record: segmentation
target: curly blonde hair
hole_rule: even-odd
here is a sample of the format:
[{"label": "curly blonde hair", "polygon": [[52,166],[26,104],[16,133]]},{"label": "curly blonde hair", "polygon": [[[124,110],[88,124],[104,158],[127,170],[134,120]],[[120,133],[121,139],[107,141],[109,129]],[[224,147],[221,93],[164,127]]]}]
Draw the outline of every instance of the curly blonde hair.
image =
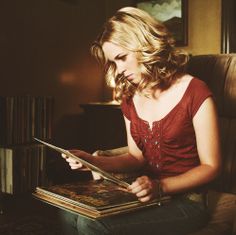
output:
[{"label": "curly blonde hair", "polygon": [[[117,11],[116,14],[105,23],[101,33],[91,47],[91,52],[103,66],[106,79],[108,85],[113,86],[115,85],[116,99],[119,100],[124,96],[129,97],[133,96],[136,91],[143,92],[148,96],[153,93],[158,88],[163,90],[168,88],[171,84],[173,80],[177,78],[177,74],[182,73],[189,57],[186,54],[175,49],[175,42],[172,36],[164,25],[153,18],[149,14],[142,10],[132,7],[126,7]],[[117,74],[115,64],[105,58],[102,47],[105,42],[110,42],[120,46],[128,50],[136,53],[138,62],[141,67],[141,71],[142,77],[140,82],[136,87],[125,78],[123,74]]]}]

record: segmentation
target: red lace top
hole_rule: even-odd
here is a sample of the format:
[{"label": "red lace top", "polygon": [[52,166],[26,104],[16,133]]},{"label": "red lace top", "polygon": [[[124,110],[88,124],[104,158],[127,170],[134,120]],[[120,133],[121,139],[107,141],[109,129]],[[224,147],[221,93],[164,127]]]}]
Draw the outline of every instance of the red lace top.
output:
[{"label": "red lace top", "polygon": [[130,128],[131,134],[138,147],[139,147],[147,161],[149,173],[157,178],[164,178],[170,176],[174,176],[185,172],[196,166],[200,163],[197,149],[194,129],[192,121],[194,116],[203,102],[208,97],[213,95],[205,83],[199,79],[193,78],[190,82],[183,96],[179,102],[165,117],[160,120],[153,122],[152,129],[150,129],[148,122],[140,118],[137,113],[132,98],[123,100],[121,106],[122,111],[124,115],[130,122]]}]

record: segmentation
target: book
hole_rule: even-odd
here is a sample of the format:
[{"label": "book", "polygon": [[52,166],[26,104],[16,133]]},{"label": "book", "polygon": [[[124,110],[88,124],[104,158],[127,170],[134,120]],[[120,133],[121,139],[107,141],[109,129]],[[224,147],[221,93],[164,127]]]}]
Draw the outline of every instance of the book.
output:
[{"label": "book", "polygon": [[51,144],[41,140],[37,138],[33,138],[37,141],[51,148],[60,153],[65,154],[65,155],[74,159],[77,161],[81,162],[84,166],[91,170],[96,172],[102,176],[104,178],[108,180],[113,182],[113,183],[117,184],[122,187],[127,188],[129,185],[129,183],[128,183],[123,180],[119,179],[111,174],[94,165],[79,157],[74,155],[75,154],[70,153],[69,151]]},{"label": "book", "polygon": [[75,213],[81,214],[88,217],[93,219],[125,213],[131,212],[135,210],[141,209],[148,208],[152,206],[160,206],[160,203],[168,201],[171,199],[167,196],[149,201],[144,203],[139,201],[137,197],[133,194],[129,192],[124,188],[110,181],[103,179],[105,180],[91,180],[79,182],[75,182],[67,184],[58,185],[54,185],[46,187],[37,187],[33,195],[37,199],[50,204],[53,206]]}]

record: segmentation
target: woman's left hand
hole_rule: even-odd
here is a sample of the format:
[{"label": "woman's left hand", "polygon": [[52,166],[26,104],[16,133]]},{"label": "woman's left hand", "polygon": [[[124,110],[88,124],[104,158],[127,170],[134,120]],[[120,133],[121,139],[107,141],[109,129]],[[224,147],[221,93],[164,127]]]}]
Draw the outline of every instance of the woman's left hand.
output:
[{"label": "woman's left hand", "polygon": [[140,176],[142,177],[138,177],[129,187],[129,191],[133,193],[138,197],[141,202],[146,202],[152,199],[157,198],[159,194],[158,189],[158,181],[156,180],[150,179],[149,177],[145,176]]}]

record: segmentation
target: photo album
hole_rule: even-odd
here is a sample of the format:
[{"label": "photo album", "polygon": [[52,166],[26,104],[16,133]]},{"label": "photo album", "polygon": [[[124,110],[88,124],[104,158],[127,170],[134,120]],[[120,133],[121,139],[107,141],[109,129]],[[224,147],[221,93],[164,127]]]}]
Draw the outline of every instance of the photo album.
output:
[{"label": "photo album", "polygon": [[103,179],[97,180],[91,180],[74,182],[65,184],[37,187],[33,193],[33,196],[37,199],[57,207],[95,219],[96,218],[115,215],[130,212],[135,210],[152,206],[159,206],[170,199],[168,196],[152,200],[145,203],[139,201],[138,198],[127,190],[129,183],[116,177],[110,173],[109,173],[74,155],[67,150],[58,147],[36,138],[34,139],[60,153],[62,153],[69,157],[71,157],[80,162],[89,169],[98,173],[102,176]]}]

